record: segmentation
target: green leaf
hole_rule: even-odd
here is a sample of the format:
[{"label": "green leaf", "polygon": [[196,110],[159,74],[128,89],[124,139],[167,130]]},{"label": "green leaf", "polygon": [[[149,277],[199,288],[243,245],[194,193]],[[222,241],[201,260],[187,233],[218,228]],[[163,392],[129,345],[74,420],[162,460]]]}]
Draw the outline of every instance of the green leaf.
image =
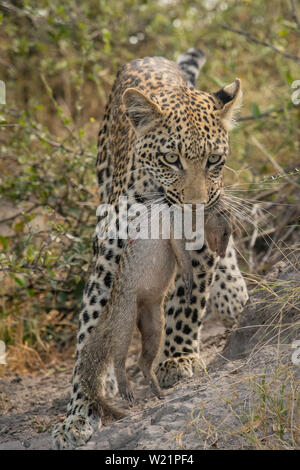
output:
[{"label": "green leaf", "polygon": [[251,109],[252,109],[252,113],[255,118],[259,118],[261,114],[259,107],[256,103],[253,103]]},{"label": "green leaf", "polygon": [[279,30],[278,36],[280,37],[285,36],[290,33],[289,32],[289,31],[284,29],[280,31]]},{"label": "green leaf", "polygon": [[11,274],[11,276],[15,281],[16,283],[22,287],[26,286],[25,285],[24,281],[18,277],[13,274]]},{"label": "green leaf", "polygon": [[84,287],[85,287],[85,281],[82,279],[81,279],[74,290],[74,294],[79,300],[82,296]]},{"label": "green leaf", "polygon": [[2,246],[4,250],[5,251],[6,251],[8,242],[7,243],[7,238],[1,235],[0,234],[0,239]]},{"label": "green leaf", "polygon": [[34,260],[35,256],[33,247],[29,246],[26,253],[26,257],[29,262],[32,262]]},{"label": "green leaf", "polygon": [[289,84],[293,83],[294,80],[289,71],[286,72],[286,77],[287,81]]},{"label": "green leaf", "polygon": [[67,300],[67,296],[65,292],[60,291],[57,296],[60,302],[64,304]]},{"label": "green leaf", "polygon": [[217,87],[222,88],[224,85],[224,83],[220,81],[217,77],[209,76],[210,79]]},{"label": "green leaf", "polygon": [[14,227],[14,231],[17,233],[19,233],[23,231],[25,225],[25,221],[21,221],[21,222],[15,224]]}]

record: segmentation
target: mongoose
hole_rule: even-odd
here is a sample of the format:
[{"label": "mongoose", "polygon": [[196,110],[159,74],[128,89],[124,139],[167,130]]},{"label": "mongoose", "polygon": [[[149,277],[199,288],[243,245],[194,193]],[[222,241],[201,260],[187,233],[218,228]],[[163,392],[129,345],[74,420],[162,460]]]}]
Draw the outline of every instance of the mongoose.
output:
[{"label": "mongoose", "polygon": [[231,233],[232,233],[230,212],[227,210],[221,210],[206,214],[205,217],[205,236],[209,246],[211,250],[216,252],[220,257],[225,257],[226,251]]},{"label": "mongoose", "polygon": [[189,252],[185,250],[185,240],[176,240],[170,239],[144,240],[140,239],[130,240],[121,260],[110,298],[105,306],[100,320],[91,333],[89,342],[82,351],[80,371],[80,375],[84,389],[100,413],[105,410],[116,417],[121,417],[123,413],[108,404],[103,395],[105,373],[110,362],[113,362],[120,395],[132,403],[133,393],[126,374],[125,363],[135,324],[141,331],[142,349],[138,364],[155,395],[160,398],[162,393],[153,369],[153,363],[159,351],[164,323],[163,307],[166,294],[174,278],[177,264],[182,273],[185,285],[185,294],[189,304],[193,282],[192,273],[192,265]]},{"label": "mongoose", "polygon": [[[126,373],[125,364],[135,325],[139,328],[142,338],[142,350],[139,362],[139,366],[156,396],[161,397],[162,393],[153,369],[153,364],[159,350],[162,335],[164,318],[163,313],[164,298],[174,278],[177,264],[182,272],[185,285],[185,294],[189,303],[193,283],[192,274],[192,267],[189,251],[185,251],[185,240],[175,240],[171,238],[154,240],[131,240],[121,259],[118,272],[112,290],[111,296],[103,310],[101,319],[91,333],[89,341],[82,351],[80,375],[84,389],[100,412],[104,409],[118,418],[124,415],[121,411],[108,404],[103,395],[106,368],[113,361],[120,395],[129,401],[133,401],[133,392]],[[205,236],[211,250],[216,251],[219,256],[224,257],[231,232],[229,213],[217,211],[205,216]]]}]

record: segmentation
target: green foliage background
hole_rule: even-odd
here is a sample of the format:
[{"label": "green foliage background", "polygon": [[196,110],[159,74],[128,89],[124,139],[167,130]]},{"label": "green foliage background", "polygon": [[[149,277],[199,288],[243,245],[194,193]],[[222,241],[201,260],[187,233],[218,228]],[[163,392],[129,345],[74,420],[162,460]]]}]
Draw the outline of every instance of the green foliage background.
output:
[{"label": "green foliage background", "polygon": [[[95,166],[97,134],[106,100],[118,67],[133,58],[151,55],[161,55],[174,60],[189,47],[200,47],[207,53],[207,61],[197,85],[205,91],[215,91],[237,77],[242,79],[244,98],[242,115],[246,117],[232,133],[231,142],[232,149],[226,174],[227,184],[239,184],[238,188],[269,190],[270,186],[256,184],[269,175],[292,172],[299,162],[300,120],[300,105],[294,105],[291,100],[293,82],[300,79],[300,59],[288,57],[299,55],[300,9],[298,3],[285,0],[226,0],[183,0],[87,0],[53,1],[16,0],[0,2],[0,79],[6,83],[6,105],[0,105],[0,172],[1,248],[0,255],[1,293],[0,336],[8,345],[11,368],[39,368],[57,348],[61,351],[74,334],[74,315],[78,312],[91,254],[91,245],[97,202]],[[293,177],[292,185],[284,186],[285,202],[296,205],[299,201],[298,180]],[[270,45],[265,46],[244,35],[225,29],[227,25]],[[270,196],[272,202],[282,196],[280,184]],[[246,243],[242,248],[246,260],[249,255]],[[35,223],[39,215],[41,224]],[[245,239],[250,235],[243,233]]]}]

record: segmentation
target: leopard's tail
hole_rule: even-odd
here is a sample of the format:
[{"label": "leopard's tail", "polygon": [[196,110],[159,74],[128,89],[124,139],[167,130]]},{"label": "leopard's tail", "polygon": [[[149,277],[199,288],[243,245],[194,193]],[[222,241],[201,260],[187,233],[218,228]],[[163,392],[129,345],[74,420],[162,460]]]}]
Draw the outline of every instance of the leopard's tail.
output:
[{"label": "leopard's tail", "polygon": [[191,48],[177,58],[177,63],[180,69],[181,69],[190,88],[195,88],[196,81],[200,71],[204,65],[206,61],[206,57],[204,53],[201,49]]}]

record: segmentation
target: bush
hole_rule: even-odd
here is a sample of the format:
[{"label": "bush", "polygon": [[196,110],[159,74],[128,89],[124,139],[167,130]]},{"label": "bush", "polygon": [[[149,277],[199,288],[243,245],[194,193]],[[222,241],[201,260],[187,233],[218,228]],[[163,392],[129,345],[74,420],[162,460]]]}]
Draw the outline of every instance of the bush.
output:
[{"label": "bush", "polygon": [[[265,198],[268,211],[279,218],[286,214],[284,203],[296,207],[299,200],[299,177],[295,169],[299,165],[300,107],[291,103],[292,83],[300,78],[298,53],[299,25],[295,11],[286,9],[286,2],[182,1],[93,0],[78,2],[17,0],[0,3],[1,80],[6,83],[6,104],[0,107],[1,183],[1,246],[0,259],[2,300],[0,318],[0,335],[9,347],[9,363],[12,368],[39,368],[58,347],[62,348],[74,335],[74,318],[78,310],[91,256],[91,242],[96,218],[97,192],[94,168],[97,150],[97,134],[106,100],[118,66],[138,56],[159,55],[174,59],[187,48],[196,46],[204,49],[209,57],[199,82],[202,90],[213,91],[230,82],[238,75],[242,80],[244,91],[244,117],[232,135],[232,151],[225,177],[226,189],[238,211],[243,207],[245,219],[252,213],[254,226],[261,221],[263,237],[241,219],[242,235],[240,244],[246,262],[243,269],[261,274],[278,256],[281,237],[287,243],[295,233],[298,213],[290,212],[283,225],[262,214],[258,201],[261,197]],[[281,177],[274,182],[264,178],[278,173]]]}]

